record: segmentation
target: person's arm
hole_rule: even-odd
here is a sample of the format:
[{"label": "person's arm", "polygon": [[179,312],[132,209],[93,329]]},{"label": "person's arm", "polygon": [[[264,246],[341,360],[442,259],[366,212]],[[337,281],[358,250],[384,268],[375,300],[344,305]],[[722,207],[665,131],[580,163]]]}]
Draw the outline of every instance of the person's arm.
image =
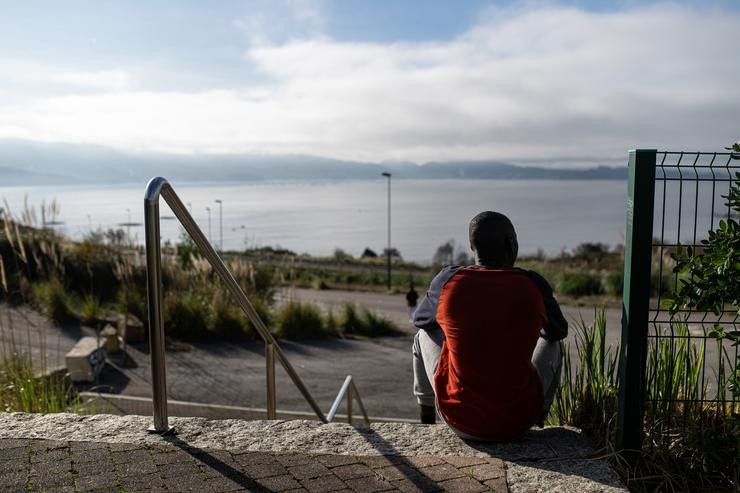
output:
[{"label": "person's arm", "polygon": [[557,301],[554,297],[552,288],[546,280],[540,275],[533,271],[527,271],[528,276],[533,280],[541,292],[543,299],[547,317],[547,323],[545,327],[541,328],[540,336],[549,341],[556,341],[566,338],[568,334],[568,324]]},{"label": "person's arm", "polygon": [[420,329],[429,330],[440,327],[436,320],[436,313],[440,295],[443,286],[461,267],[455,266],[453,267],[446,267],[439,272],[432,281],[429,288],[419,304],[414,314],[413,325]]}]

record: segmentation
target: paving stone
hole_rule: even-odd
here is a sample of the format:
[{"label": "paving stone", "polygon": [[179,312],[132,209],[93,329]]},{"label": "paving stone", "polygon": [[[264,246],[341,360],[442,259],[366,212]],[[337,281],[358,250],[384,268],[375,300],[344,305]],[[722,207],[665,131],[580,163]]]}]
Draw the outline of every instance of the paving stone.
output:
[{"label": "paving stone", "polygon": [[27,439],[22,439],[2,438],[0,441],[0,450],[16,448],[27,448],[31,440]]},{"label": "paving stone", "polygon": [[257,483],[271,491],[279,492],[291,489],[297,489],[301,487],[300,483],[291,475],[288,474],[280,476],[275,476],[267,478],[258,479]]},{"label": "paving stone", "polygon": [[111,452],[122,451],[140,450],[143,446],[141,444],[129,443],[108,443],[107,446]]},{"label": "paving stone", "polygon": [[333,475],[331,476],[325,476],[317,478],[304,480],[300,481],[304,488],[311,493],[331,492],[346,489],[347,487],[345,483],[339,478]]},{"label": "paving stone", "polygon": [[120,486],[128,492],[130,490],[140,490],[157,488],[164,489],[165,487],[165,481],[160,477],[159,473],[152,473],[150,474],[144,474],[136,476],[125,477],[121,479]]},{"label": "paving stone", "polygon": [[151,454],[148,449],[140,449],[138,450],[116,451],[111,451],[111,458],[113,462],[117,464],[126,462],[133,463],[151,461]]},{"label": "paving stone", "polygon": [[325,476],[334,473],[325,466],[317,461],[307,463],[288,467],[288,471],[295,477],[299,479],[309,479],[321,476]]},{"label": "paving stone", "polygon": [[244,474],[255,480],[275,476],[281,476],[287,474],[286,468],[276,461],[272,463],[261,464],[243,465],[240,468]]},{"label": "paving stone", "polygon": [[280,454],[275,456],[278,461],[286,467],[290,466],[306,464],[310,463],[316,459],[310,455],[304,454]]},{"label": "paving stone", "polygon": [[44,462],[48,462],[66,459],[69,457],[69,451],[66,447],[64,448],[53,448],[45,450],[38,450],[33,454],[31,456],[31,463]]},{"label": "paving stone", "polygon": [[4,491],[11,490],[17,487],[19,488],[27,484],[29,475],[26,471],[16,471],[14,472],[8,472],[0,474],[0,491]]},{"label": "paving stone", "polygon": [[367,476],[369,477],[364,477],[346,480],[345,482],[350,489],[356,492],[365,493],[369,493],[392,490],[396,488],[391,483],[376,476]]},{"label": "paving stone", "polygon": [[234,453],[233,456],[234,460],[240,464],[264,464],[271,463],[275,462],[276,458],[272,454],[261,452],[240,452],[238,453]]},{"label": "paving stone", "polygon": [[343,466],[339,466],[332,469],[331,470],[332,473],[341,479],[350,479],[374,475],[374,471],[367,466],[366,464],[352,464]]},{"label": "paving stone", "polygon": [[480,481],[484,481],[501,477],[505,477],[505,471],[503,463],[502,461],[500,464],[492,463],[479,464],[474,466],[461,468],[460,470],[466,474]]},{"label": "paving stone", "polygon": [[342,455],[320,455],[315,457],[327,467],[331,468],[344,465],[354,464],[358,463],[358,459],[354,456]]},{"label": "paving stone", "polygon": [[459,468],[481,464],[484,464],[488,462],[486,458],[480,457],[474,457],[452,456],[447,456],[443,458],[445,462]]},{"label": "paving stone", "polygon": [[31,470],[30,478],[31,484],[36,484],[48,486],[71,484],[73,483],[71,471],[44,470],[36,471]]},{"label": "paving stone", "polygon": [[464,473],[452,465],[445,463],[444,463],[433,466],[425,467],[419,469],[419,472],[433,481],[439,482],[464,476]]},{"label": "paving stone", "polygon": [[79,476],[87,476],[100,474],[102,471],[106,471],[112,469],[112,464],[108,461],[103,462],[83,462],[81,463],[73,462],[71,466],[73,471]]},{"label": "paving stone", "polygon": [[121,463],[120,462],[115,465],[115,470],[123,477],[125,477],[142,474],[149,474],[157,472],[158,468],[151,458],[138,462],[134,461],[128,461]]},{"label": "paving stone", "polygon": [[405,464],[398,464],[398,465],[381,468],[372,470],[373,472],[387,480],[391,481],[421,476],[421,473],[417,469]]},{"label": "paving stone", "polygon": [[179,476],[165,479],[165,486],[167,490],[185,492],[203,492],[209,490],[208,483],[202,478],[198,476]]},{"label": "paving stone", "polygon": [[154,452],[152,455],[153,459],[156,464],[167,464],[180,463],[192,460],[192,457],[188,454],[184,452],[178,450],[176,451],[166,452],[160,451]]},{"label": "paving stone", "polygon": [[199,469],[193,461],[189,463],[178,463],[168,464],[165,466],[159,466],[158,469],[162,477],[166,479],[174,477],[190,476],[200,473],[200,467]]},{"label": "paving stone", "polygon": [[31,467],[25,457],[21,457],[16,460],[12,460],[0,461],[0,475],[17,471],[27,470]]},{"label": "paving stone", "polygon": [[442,489],[434,482],[429,479],[421,476],[411,479],[405,479],[392,482],[392,485],[399,490],[403,492],[413,493],[422,492],[429,492],[442,491]]},{"label": "paving stone", "polygon": [[103,471],[96,475],[81,477],[77,477],[75,481],[76,485],[79,489],[84,491],[98,489],[111,489],[117,486],[118,480],[112,471]]},{"label": "paving stone", "polygon": [[0,450],[0,461],[15,460],[22,458],[29,458],[32,450],[28,447],[14,447],[12,448],[6,448]]},{"label": "paving stone", "polygon": [[484,483],[491,491],[498,493],[508,493],[508,489],[507,482],[505,477],[501,477],[495,479],[489,480]]},{"label": "paving stone", "polygon": [[107,447],[105,443],[93,442],[69,442],[70,449],[72,454],[74,454],[98,450],[106,450],[107,452]]},{"label": "paving stone", "polygon": [[446,461],[439,457],[423,456],[418,456],[416,457],[405,457],[405,462],[412,466],[418,468],[422,468],[442,464]]},{"label": "paving stone", "polygon": [[213,491],[220,492],[225,492],[238,491],[255,484],[253,481],[241,481],[241,482],[222,476],[215,477],[207,479],[206,482]]},{"label": "paving stone", "polygon": [[469,477],[460,477],[462,478],[452,479],[438,483],[444,490],[453,493],[476,493],[484,491],[488,491],[488,488],[480,482]]},{"label": "paving stone", "polygon": [[365,456],[360,458],[361,461],[370,467],[374,469],[388,466],[397,464],[406,463],[405,458],[400,456]]}]

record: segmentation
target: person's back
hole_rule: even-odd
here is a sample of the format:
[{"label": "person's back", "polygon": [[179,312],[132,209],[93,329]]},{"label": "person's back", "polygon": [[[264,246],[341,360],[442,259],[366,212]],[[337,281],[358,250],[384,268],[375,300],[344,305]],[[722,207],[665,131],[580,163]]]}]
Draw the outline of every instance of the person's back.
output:
[{"label": "person's back", "polygon": [[[536,273],[512,267],[516,254],[516,240],[514,235],[507,253],[499,248],[497,258],[480,259],[477,266],[445,268],[435,277],[426,296],[417,310],[414,322],[420,329],[414,347],[415,393],[422,407],[422,420],[429,422],[430,409],[423,409],[435,404],[442,418],[464,437],[487,439],[503,439],[515,437],[540,420],[552,396],[544,396],[542,379],[548,380],[548,392],[553,393],[552,383],[559,371],[560,348],[548,343],[566,336],[567,327],[547,282]],[[544,351],[544,369],[535,368],[533,355],[540,346]],[[511,225],[505,217],[494,213],[483,213],[484,218],[492,219]],[[552,366],[549,377],[540,375],[548,366]]]}]

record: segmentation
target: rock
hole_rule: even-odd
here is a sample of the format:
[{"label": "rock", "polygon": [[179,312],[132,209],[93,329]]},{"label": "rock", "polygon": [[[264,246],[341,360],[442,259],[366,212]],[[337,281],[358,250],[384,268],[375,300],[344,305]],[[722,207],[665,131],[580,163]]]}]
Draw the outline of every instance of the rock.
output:
[{"label": "rock", "polygon": [[134,343],[145,342],[147,335],[144,323],[135,316],[131,314],[120,315],[117,322],[119,332],[126,343]]},{"label": "rock", "polygon": [[103,329],[100,334],[101,338],[104,340],[106,352],[110,354],[120,352],[120,342],[117,329],[110,324],[107,324]]},{"label": "rock", "polygon": [[77,343],[66,355],[65,360],[70,379],[74,382],[93,382],[100,373],[104,365],[106,356],[106,350],[104,346],[104,340],[91,336],[87,336],[80,339]]}]

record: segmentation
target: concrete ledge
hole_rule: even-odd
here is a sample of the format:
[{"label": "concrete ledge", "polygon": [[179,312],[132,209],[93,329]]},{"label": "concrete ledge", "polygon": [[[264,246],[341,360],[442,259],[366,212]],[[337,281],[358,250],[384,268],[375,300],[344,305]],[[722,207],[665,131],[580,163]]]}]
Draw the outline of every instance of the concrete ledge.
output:
[{"label": "concrete ledge", "polygon": [[[529,432],[519,441],[507,443],[480,443],[463,441],[443,425],[424,426],[401,423],[376,423],[369,427],[338,423],[322,425],[314,421],[279,421],[210,420],[202,418],[171,418],[170,423],[177,430],[177,441],[199,449],[280,453],[346,455],[350,456],[465,457],[498,458],[505,461],[510,491],[546,491],[613,492],[626,490],[616,475],[604,461],[592,457],[593,451],[579,431],[567,428],[548,428]],[[50,440],[137,444],[141,446],[171,446],[171,439],[146,432],[152,418],[140,416],[50,414],[0,413],[0,439],[29,438]]]}]

